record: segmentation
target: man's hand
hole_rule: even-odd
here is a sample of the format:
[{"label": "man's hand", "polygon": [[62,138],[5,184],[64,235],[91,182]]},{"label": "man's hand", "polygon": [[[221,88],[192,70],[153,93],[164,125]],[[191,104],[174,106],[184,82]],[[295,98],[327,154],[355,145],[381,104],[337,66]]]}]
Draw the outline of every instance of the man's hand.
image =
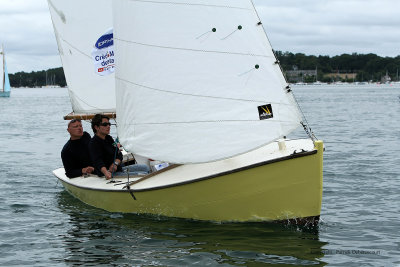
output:
[{"label": "man's hand", "polygon": [[102,167],[101,170],[102,174],[103,173],[107,180],[112,178],[111,172],[110,172],[104,167]]},{"label": "man's hand", "polygon": [[109,170],[108,168],[109,172],[116,172],[117,170],[117,165],[113,163],[112,163],[109,168]]},{"label": "man's hand", "polygon": [[83,168],[82,172],[85,173],[89,174],[92,173],[93,173],[94,169],[94,167],[89,166],[85,168]]},{"label": "man's hand", "polygon": [[112,177],[111,172],[107,171],[104,173],[104,174],[107,180],[111,179]]},{"label": "man's hand", "polygon": [[94,169],[93,167],[89,166],[87,167],[82,169],[82,174],[89,174],[93,173]]}]

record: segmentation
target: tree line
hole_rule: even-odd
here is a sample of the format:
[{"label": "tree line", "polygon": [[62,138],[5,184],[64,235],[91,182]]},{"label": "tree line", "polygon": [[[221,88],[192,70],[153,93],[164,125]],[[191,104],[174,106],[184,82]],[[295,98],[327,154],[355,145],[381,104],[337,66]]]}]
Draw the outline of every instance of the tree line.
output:
[{"label": "tree line", "polygon": [[51,85],[56,85],[62,87],[66,86],[66,82],[63,69],[64,68],[60,67],[51,69],[27,73],[28,72],[18,72],[14,74],[9,74],[10,85],[13,87],[30,87],[30,88],[46,86]]},{"label": "tree line", "polygon": [[381,57],[375,54],[359,54],[355,53],[351,54],[344,54],[332,57],[319,55],[321,56],[306,55],[302,53],[298,53],[294,54],[289,52],[275,51],[275,53],[279,61],[284,72],[295,70],[317,70],[317,77],[308,77],[309,82],[317,80],[324,82],[331,82],[333,77],[328,77],[327,74],[338,73],[355,73],[356,77],[355,80],[349,80],[348,82],[356,81],[363,82],[365,81],[380,82],[382,78],[388,74],[392,80],[399,80],[400,62],[400,56],[394,57]]},{"label": "tree line", "polygon": [[[284,73],[293,70],[316,70],[317,75],[304,77],[304,82],[312,82],[314,81],[331,82],[333,77],[326,74],[339,73],[356,73],[356,78],[347,82],[360,81],[366,81],[379,82],[387,74],[395,81],[399,81],[400,56],[394,57],[381,57],[375,54],[344,54],[332,57],[328,56],[322,56],[306,55],[302,53],[293,53],[289,52],[275,51],[276,56],[280,63]],[[66,86],[66,82],[63,69],[64,68],[60,67],[41,71],[27,73],[25,72],[19,72],[9,75],[11,87],[40,87],[48,85],[57,85],[61,87]],[[346,78],[339,78],[343,81]]]}]

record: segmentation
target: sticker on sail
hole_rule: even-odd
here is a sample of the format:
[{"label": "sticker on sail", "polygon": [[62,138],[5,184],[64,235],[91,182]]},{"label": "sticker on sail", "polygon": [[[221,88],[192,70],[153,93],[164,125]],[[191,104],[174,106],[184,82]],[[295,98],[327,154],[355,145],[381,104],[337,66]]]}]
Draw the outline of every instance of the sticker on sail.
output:
[{"label": "sticker on sail", "polygon": [[259,117],[261,121],[262,120],[273,118],[272,104],[267,104],[266,105],[258,106]]},{"label": "sticker on sail", "polygon": [[114,48],[113,43],[113,30],[112,28],[107,31],[101,36],[99,37],[94,46],[95,46],[92,52],[92,58],[94,62],[95,72],[102,76],[108,75],[114,72],[115,70]]}]

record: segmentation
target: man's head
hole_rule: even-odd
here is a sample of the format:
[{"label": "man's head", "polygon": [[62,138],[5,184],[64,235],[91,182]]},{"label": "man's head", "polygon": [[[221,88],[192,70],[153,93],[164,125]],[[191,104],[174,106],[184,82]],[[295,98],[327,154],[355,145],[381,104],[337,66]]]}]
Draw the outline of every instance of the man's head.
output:
[{"label": "man's head", "polygon": [[103,136],[108,135],[110,132],[110,128],[109,117],[106,116],[101,114],[96,114],[92,120],[91,122],[91,126],[94,133],[98,135]]},{"label": "man's head", "polygon": [[71,140],[75,140],[80,139],[83,135],[83,128],[80,119],[72,119],[68,124],[68,126],[67,131],[69,132],[71,139]]}]

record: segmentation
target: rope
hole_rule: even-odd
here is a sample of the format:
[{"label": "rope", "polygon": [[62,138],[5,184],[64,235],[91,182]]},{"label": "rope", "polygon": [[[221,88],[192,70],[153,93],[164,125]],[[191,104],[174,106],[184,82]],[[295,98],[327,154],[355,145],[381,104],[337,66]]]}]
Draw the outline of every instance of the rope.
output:
[{"label": "rope", "polygon": [[[119,149],[117,143],[118,138],[117,138],[113,145],[115,145],[115,150],[113,162],[112,164],[115,165],[116,158],[117,152]],[[112,179],[111,177],[112,181],[114,177],[113,178],[114,172],[114,167],[112,170]]]},{"label": "rope", "polygon": [[[127,183],[126,187],[128,191],[134,200],[137,200],[130,188],[130,184],[129,179],[130,177],[129,168],[127,168]],[[129,156],[127,156],[127,159],[129,163]],[[133,158],[134,158],[132,153],[131,153]]]},{"label": "rope", "polygon": [[301,107],[298,102],[292,90],[289,91],[292,92],[293,99],[294,99],[296,104],[300,111],[303,119],[306,122],[301,121],[300,123],[303,127],[304,130],[311,140],[314,142],[319,139],[314,135],[314,134],[305,116],[303,111],[302,111]]}]

